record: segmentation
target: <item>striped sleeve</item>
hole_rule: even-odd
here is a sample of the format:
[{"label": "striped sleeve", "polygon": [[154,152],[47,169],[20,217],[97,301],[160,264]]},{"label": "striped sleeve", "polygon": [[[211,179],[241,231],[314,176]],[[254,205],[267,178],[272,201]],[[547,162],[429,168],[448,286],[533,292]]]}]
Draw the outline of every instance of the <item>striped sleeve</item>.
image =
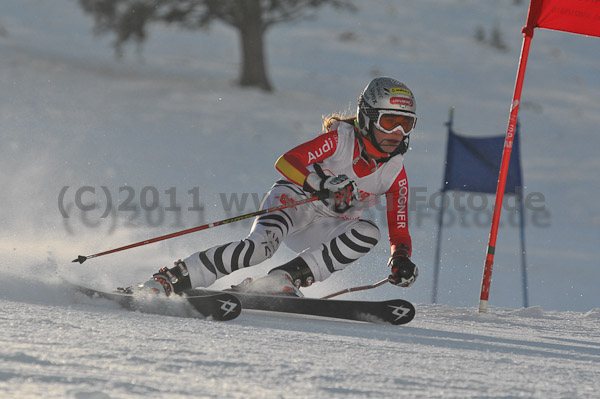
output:
[{"label": "striped sleeve", "polygon": [[300,145],[287,152],[278,159],[275,164],[275,168],[288,180],[300,186],[302,186],[310,171],[306,168],[313,163],[320,162],[334,154],[338,144],[338,134],[336,130],[320,135],[314,139]]}]

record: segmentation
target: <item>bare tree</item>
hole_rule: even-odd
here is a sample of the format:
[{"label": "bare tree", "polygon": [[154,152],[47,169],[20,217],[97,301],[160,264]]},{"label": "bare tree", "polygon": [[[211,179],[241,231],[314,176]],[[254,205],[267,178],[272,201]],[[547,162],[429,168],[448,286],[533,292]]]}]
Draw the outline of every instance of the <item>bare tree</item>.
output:
[{"label": "bare tree", "polygon": [[499,23],[495,23],[495,24],[491,32],[490,43],[493,47],[497,49],[503,51],[507,51],[508,47],[504,41],[502,35],[502,34]]},{"label": "bare tree", "polygon": [[94,33],[99,35],[106,34],[114,34],[115,38],[113,45],[117,56],[122,55],[124,43],[131,41],[141,45],[147,38],[148,26],[152,23],[176,24],[184,28],[193,30],[206,28],[215,20],[221,21],[237,30],[239,34],[242,60],[239,81],[240,86],[258,87],[267,91],[273,90],[266,72],[264,37],[269,28],[277,24],[314,17],[318,8],[325,5],[353,11],[356,9],[351,0],[78,0],[83,10],[94,17]]}]

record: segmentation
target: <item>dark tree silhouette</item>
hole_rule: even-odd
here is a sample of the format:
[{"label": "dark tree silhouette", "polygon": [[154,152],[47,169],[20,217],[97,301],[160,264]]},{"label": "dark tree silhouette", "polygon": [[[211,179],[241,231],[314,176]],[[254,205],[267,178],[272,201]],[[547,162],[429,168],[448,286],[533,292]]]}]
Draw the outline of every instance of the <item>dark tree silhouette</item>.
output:
[{"label": "dark tree silhouette", "polygon": [[193,30],[206,28],[215,20],[219,20],[237,30],[239,34],[242,60],[239,81],[240,86],[258,87],[267,91],[273,90],[267,75],[265,58],[264,37],[267,30],[277,24],[309,18],[315,16],[318,8],[325,5],[353,11],[356,9],[351,0],[77,0],[83,10],[94,17],[94,34],[112,34],[116,37],[113,43],[117,56],[121,56],[125,42],[134,42],[140,45],[147,39],[149,25],[153,23],[175,24],[184,28]]}]

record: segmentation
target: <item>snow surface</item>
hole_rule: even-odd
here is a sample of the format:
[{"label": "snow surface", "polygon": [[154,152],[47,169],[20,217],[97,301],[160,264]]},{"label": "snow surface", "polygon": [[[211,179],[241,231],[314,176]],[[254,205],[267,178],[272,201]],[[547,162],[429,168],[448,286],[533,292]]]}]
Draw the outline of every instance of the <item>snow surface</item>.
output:
[{"label": "snow surface", "polygon": [[[468,135],[504,135],[528,5],[508,0],[469,0],[373,1],[351,14],[324,8],[317,19],[275,28],[266,35],[269,71],[276,90],[272,95],[232,85],[238,73],[239,53],[236,32],[216,23],[208,32],[181,32],[173,28],[153,28],[141,55],[132,47],[123,61],[114,60],[109,38],[93,38],[90,18],[82,15],[74,0],[5,0],[0,3],[0,227],[0,340],[0,397],[5,398],[337,398],[393,397],[470,398],[596,398],[600,389],[599,230],[600,148],[600,78],[598,72],[599,39],[557,32],[535,31],[520,111],[522,161],[527,193],[543,193],[546,214],[527,213],[527,257],[531,308],[522,308],[518,230],[510,223],[515,214],[504,210],[496,254],[489,314],[478,314],[476,310],[489,227],[484,214],[449,212],[457,219],[444,230],[439,305],[430,304],[437,214],[428,202],[411,213],[414,256],[421,272],[418,282],[408,290],[385,286],[345,297],[377,300],[401,296],[417,304],[417,318],[407,326],[395,327],[248,312],[228,323],[127,312],[106,301],[87,299],[60,286],[62,276],[106,289],[143,280],[156,269],[201,248],[244,237],[250,222],[243,222],[85,262],[83,267],[70,262],[73,258],[249,211],[277,177],[272,165],[279,154],[318,133],[322,114],[354,108],[357,95],[373,76],[390,75],[405,81],[416,93],[420,120],[405,161],[411,186],[426,190],[428,200],[442,185],[448,109],[455,106],[455,130]],[[373,283],[386,275],[387,244],[383,243],[354,265],[305,291],[308,296],[320,296],[346,287]],[[284,247],[269,262],[219,281],[214,288],[222,288],[249,275],[258,276],[293,255]],[[499,24],[508,51],[498,51],[473,39],[480,25],[489,37],[493,24]],[[145,212],[139,207],[143,189],[150,200],[155,187],[161,201],[157,211]],[[250,194],[245,206],[228,210],[221,196]],[[74,202],[77,188],[95,188],[82,194],[83,205],[98,203],[96,211],[80,212]],[[134,191],[138,212],[116,211],[127,197],[126,185]],[[167,211],[173,194],[182,211]],[[369,214],[385,229],[382,211]],[[186,316],[192,311],[176,305],[175,315]],[[113,210],[101,217],[112,200]]]}]

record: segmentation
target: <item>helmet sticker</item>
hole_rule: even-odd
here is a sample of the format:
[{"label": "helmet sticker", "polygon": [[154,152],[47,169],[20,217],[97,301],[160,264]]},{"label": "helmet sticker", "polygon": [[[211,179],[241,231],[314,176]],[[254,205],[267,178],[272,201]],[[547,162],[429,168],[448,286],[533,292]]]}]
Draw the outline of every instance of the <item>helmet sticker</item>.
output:
[{"label": "helmet sticker", "polygon": [[390,104],[398,105],[402,106],[406,106],[410,107],[413,106],[413,100],[409,98],[403,97],[391,97],[389,101],[390,101]]},{"label": "helmet sticker", "polygon": [[413,95],[413,93],[409,90],[406,88],[396,87],[398,88],[391,88],[389,89],[391,94],[404,94],[412,97]]}]

